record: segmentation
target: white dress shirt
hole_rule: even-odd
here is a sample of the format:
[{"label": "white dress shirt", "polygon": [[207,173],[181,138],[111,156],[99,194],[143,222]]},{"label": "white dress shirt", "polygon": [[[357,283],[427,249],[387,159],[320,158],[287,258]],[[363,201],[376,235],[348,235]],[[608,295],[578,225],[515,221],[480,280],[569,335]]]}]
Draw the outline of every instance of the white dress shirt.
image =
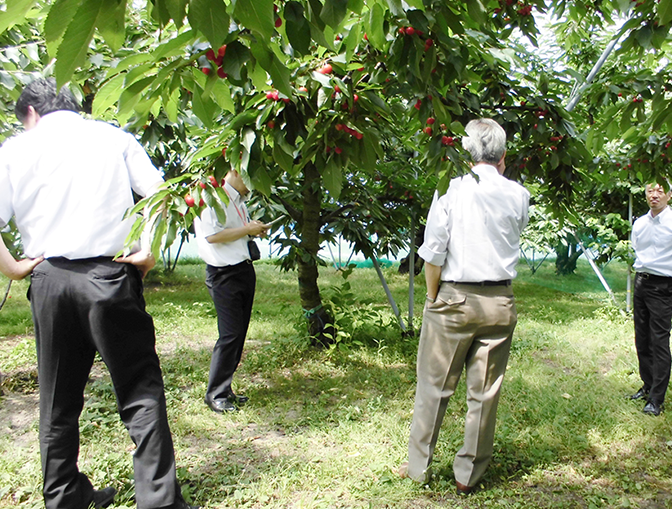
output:
[{"label": "white dress shirt", "polygon": [[103,256],[114,256],[121,250],[133,223],[133,217],[123,221],[124,212],[135,203],[131,190],[144,197],[162,182],[162,175],[154,166],[143,148],[132,135],[104,122],[87,120],[72,111],[56,111],[43,116],[34,128],[6,141],[0,150],[0,226],[4,226],[14,215],[21,234],[25,255],[32,258],[40,256],[76,259]]},{"label": "white dress shirt", "polygon": [[637,255],[633,266],[636,272],[643,272],[661,276],[672,277],[672,211],[667,207],[653,218],[650,211],[645,215],[637,219],[634,223],[631,237],[633,249]]},{"label": "white dress shirt", "polygon": [[500,175],[495,167],[485,164],[478,164],[471,169],[479,178],[469,174],[452,180],[447,192],[439,198],[435,195],[428,217],[423,244],[417,253],[428,263],[441,267],[441,281],[473,282],[506,280],[516,277],[515,267],[518,261],[520,235],[528,221],[529,192],[521,185]]},{"label": "white dress shirt", "polygon": [[226,224],[221,224],[213,208],[206,207],[194,223],[199,255],[208,265],[219,267],[234,265],[250,259],[248,245],[249,235],[233,241],[224,243],[209,243],[206,238],[228,228],[237,228],[245,226],[250,220],[244,199],[233,186],[225,182],[223,186],[229,197],[229,205],[224,207],[226,214]]}]

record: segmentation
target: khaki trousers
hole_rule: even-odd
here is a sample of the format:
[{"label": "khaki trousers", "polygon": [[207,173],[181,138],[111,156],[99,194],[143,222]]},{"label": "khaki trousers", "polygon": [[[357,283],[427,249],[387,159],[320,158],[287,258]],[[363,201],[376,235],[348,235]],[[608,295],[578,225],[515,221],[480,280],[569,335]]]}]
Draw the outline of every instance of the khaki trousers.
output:
[{"label": "khaki trousers", "polygon": [[409,477],[420,482],[426,482],[435,447],[448,402],[454,392],[464,368],[466,368],[467,407],[464,444],[456,455],[453,467],[456,481],[468,486],[475,486],[483,475],[492,457],[497,408],[501,386],[508,361],[511,341],[517,320],[516,308],[511,286],[480,286],[443,282],[435,303],[427,303],[424,310],[417,362],[417,390],[409,443]]}]

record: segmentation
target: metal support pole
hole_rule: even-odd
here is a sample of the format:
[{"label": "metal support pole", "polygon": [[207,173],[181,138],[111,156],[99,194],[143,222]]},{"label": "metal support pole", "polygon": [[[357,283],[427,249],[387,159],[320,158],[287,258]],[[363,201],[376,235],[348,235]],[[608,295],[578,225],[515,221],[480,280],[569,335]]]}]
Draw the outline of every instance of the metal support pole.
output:
[{"label": "metal support pole", "polygon": [[403,332],[406,332],[406,327],[401,316],[397,305],[386,282],[384,275],[376,258],[372,255],[371,259],[385,292],[389,302],[398,321]]},{"label": "metal support pole", "polygon": [[409,299],[408,322],[409,331],[413,332],[414,295],[414,279],[415,257],[415,213],[411,212],[410,242],[409,259]]}]

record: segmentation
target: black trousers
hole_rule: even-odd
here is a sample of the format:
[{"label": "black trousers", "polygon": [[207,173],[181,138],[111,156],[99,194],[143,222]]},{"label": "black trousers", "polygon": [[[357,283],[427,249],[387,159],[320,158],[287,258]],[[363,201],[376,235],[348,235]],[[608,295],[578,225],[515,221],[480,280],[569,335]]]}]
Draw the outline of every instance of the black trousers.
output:
[{"label": "black trousers", "polygon": [[234,373],[238,366],[242,355],[245,339],[249,325],[253,305],[256,282],[256,277],[253,265],[249,262],[243,262],[238,264],[224,267],[206,266],[206,284],[217,311],[219,337],[214,347],[211,362],[206,398],[212,400],[227,398],[232,392],[231,386]]},{"label": "black trousers", "polygon": [[100,354],[110,373],[116,395],[119,414],[136,446],[134,465],[136,500],[139,509],[160,508],[182,500],[176,477],[173,445],[168,423],[162,375],[155,347],[155,336],[152,318],[145,310],[141,275],[135,267],[102,258],[72,261],[61,258],[51,258],[36,267],[32,275],[29,293],[36,334],[40,396],[40,447],[43,477],[43,493],[47,509],[87,509],[92,499],[93,488],[88,478],[78,470],[79,436],[79,419],[84,403],[83,395],[96,351]]},{"label": "black trousers", "polygon": [[634,309],[635,341],[639,364],[640,375],[645,388],[649,390],[649,400],[659,405],[663,403],[669,382],[672,359],[670,351],[670,332],[672,324],[672,278],[652,276],[648,277],[637,274],[634,290]]}]

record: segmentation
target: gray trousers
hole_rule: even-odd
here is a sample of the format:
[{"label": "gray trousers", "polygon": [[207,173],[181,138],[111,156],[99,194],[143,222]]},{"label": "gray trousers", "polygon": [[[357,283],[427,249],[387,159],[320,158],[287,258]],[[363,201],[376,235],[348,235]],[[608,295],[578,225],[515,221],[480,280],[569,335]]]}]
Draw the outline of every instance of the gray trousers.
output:
[{"label": "gray trousers", "polygon": [[468,486],[475,486],[483,475],[492,457],[497,408],[501,386],[508,361],[511,341],[517,320],[516,308],[511,286],[477,286],[443,282],[435,303],[427,303],[424,312],[417,362],[417,389],[409,443],[409,477],[420,482],[426,482],[435,447],[448,402],[454,392],[463,370],[466,369],[467,404],[464,443],[456,455],[453,466],[456,481]]}]

